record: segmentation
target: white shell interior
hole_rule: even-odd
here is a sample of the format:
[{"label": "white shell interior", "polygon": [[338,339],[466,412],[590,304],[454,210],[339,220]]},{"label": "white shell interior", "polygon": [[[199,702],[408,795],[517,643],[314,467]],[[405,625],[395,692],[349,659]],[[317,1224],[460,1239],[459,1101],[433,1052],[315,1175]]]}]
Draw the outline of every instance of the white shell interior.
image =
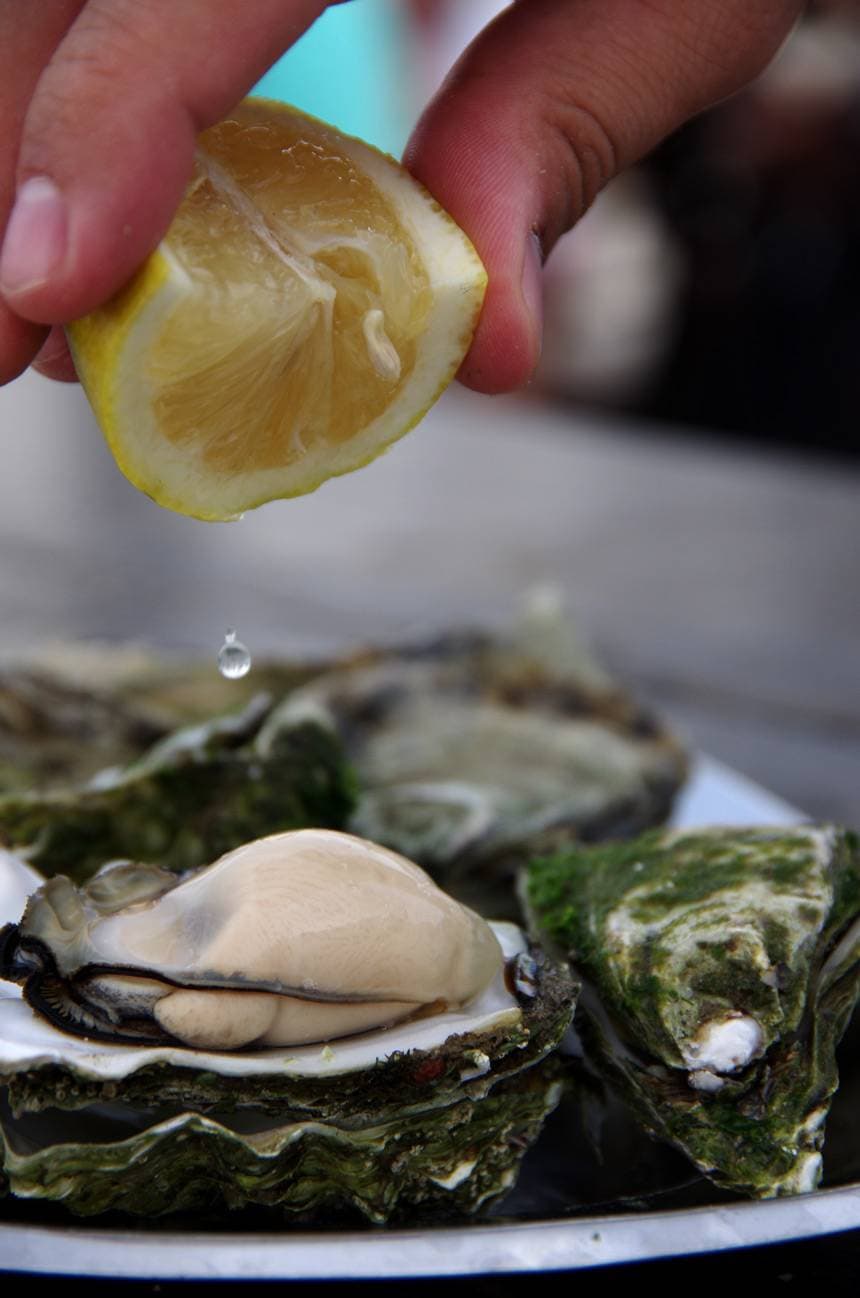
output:
[{"label": "white shell interior", "polygon": [[10,922],[17,922],[20,918],[29,895],[39,887],[44,880],[40,874],[13,854],[0,847],[0,925]]},{"label": "white shell interior", "polygon": [[[501,974],[478,996],[461,1009],[326,1044],[235,1052],[213,1052],[173,1047],[142,1047],[96,1042],[62,1033],[37,1016],[24,1001],[18,986],[0,981],[0,1072],[20,1072],[54,1064],[70,1068],[83,1077],[118,1081],[151,1064],[164,1063],[214,1072],[226,1076],[260,1075],[327,1076],[364,1069],[401,1051],[434,1049],[454,1034],[486,1032],[500,1025],[515,1025],[522,1015]],[[9,853],[0,851],[0,924],[19,921],[28,895],[43,881],[38,874]],[[515,925],[504,923],[491,924],[506,960],[526,949],[525,935]]]}]

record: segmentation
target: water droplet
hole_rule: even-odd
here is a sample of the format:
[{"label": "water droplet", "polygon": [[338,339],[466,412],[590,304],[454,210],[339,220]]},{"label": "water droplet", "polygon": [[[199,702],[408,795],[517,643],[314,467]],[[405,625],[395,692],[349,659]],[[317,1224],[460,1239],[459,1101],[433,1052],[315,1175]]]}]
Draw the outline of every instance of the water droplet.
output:
[{"label": "water droplet", "polygon": [[218,654],[217,661],[218,669],[222,676],[230,680],[240,679],[249,673],[252,660],[249,650],[242,642],[238,640],[236,630],[228,629],[225,634],[225,640]]}]

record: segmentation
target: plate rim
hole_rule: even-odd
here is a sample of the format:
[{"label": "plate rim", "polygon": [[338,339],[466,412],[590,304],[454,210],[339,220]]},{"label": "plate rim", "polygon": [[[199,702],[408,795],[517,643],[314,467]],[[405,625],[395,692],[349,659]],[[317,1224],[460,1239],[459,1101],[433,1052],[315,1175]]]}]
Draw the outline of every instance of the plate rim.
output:
[{"label": "plate rim", "polygon": [[[616,1213],[518,1223],[486,1223],[441,1227],[337,1232],[235,1233],[136,1232],[130,1229],[5,1224],[0,1227],[0,1268],[16,1272],[144,1279],[313,1279],[328,1280],[460,1276],[585,1269],[614,1263],[664,1259],[823,1236],[860,1227],[860,1182],[786,1198],[677,1209]],[[63,1247],[55,1258],[48,1254],[51,1245]],[[690,1230],[678,1230],[682,1221]]]}]

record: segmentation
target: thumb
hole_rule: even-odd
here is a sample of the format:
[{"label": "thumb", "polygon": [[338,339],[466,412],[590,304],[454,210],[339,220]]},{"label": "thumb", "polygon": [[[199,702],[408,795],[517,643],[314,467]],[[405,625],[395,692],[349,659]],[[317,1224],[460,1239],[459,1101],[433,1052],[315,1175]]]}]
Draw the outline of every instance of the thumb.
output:
[{"label": "thumb", "polygon": [[561,234],[579,220],[604,184],[691,116],[749,81],[772,58],[803,6],[799,0],[607,0],[518,0],[484,31],[467,50],[420,121],[406,150],[406,164],[473,239],[490,279],[482,317],[459,377],[468,385],[484,392],[501,392],[521,386],[530,378],[541,352],[540,264]]}]

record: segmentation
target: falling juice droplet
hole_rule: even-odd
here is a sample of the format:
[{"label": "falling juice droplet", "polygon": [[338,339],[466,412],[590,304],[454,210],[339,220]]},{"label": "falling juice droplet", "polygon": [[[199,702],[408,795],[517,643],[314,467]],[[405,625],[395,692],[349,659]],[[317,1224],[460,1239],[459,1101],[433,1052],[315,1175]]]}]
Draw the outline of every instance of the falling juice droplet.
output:
[{"label": "falling juice droplet", "polygon": [[225,634],[225,640],[218,654],[217,663],[219,672],[227,679],[235,680],[244,677],[250,670],[252,659],[249,651],[245,645],[237,639],[236,630],[228,629]]}]

